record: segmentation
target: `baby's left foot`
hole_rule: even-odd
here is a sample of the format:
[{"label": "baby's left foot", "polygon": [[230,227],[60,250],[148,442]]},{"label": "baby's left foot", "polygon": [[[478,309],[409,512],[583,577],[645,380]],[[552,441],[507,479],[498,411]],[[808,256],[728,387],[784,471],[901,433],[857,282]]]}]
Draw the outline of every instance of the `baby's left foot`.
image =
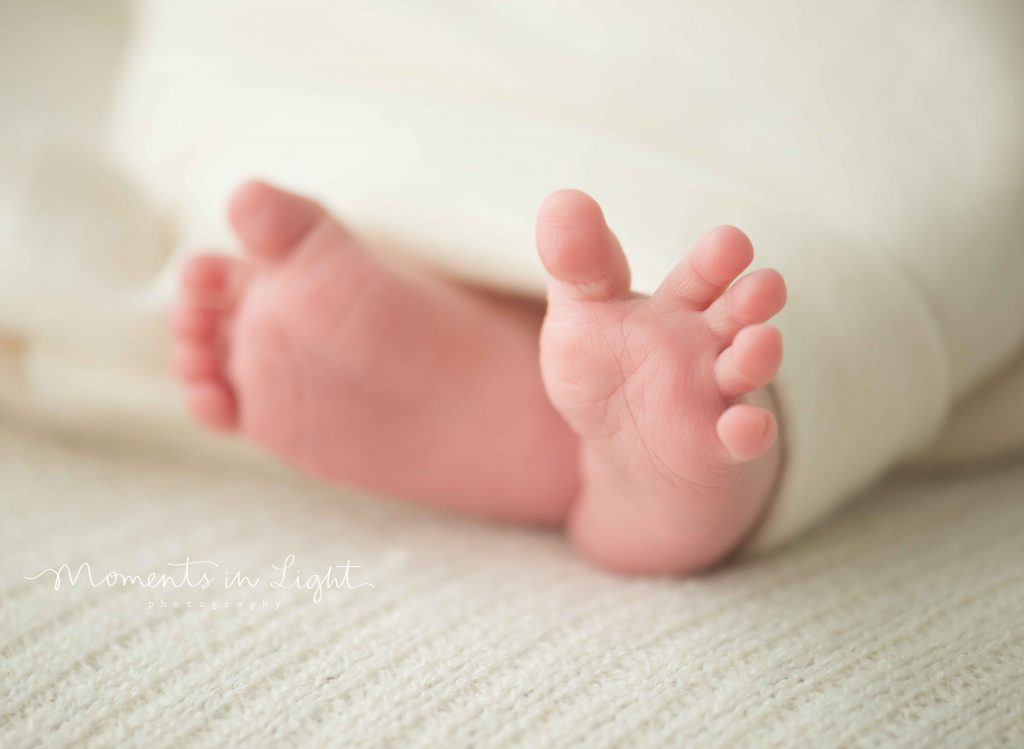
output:
[{"label": "baby's left foot", "polygon": [[771,270],[755,271],[729,287],[754,257],[749,240],[737,229],[724,226],[706,235],[650,298],[631,294],[628,261],[594,201],[580,192],[564,191],[551,196],[540,209],[537,246],[551,277],[548,309],[541,336],[541,364],[546,388],[556,408],[581,438],[581,490],[568,516],[568,533],[578,548],[595,562],[622,572],[669,573],[693,571],[716,563],[737,546],[759,518],[772,493],[780,463],[776,420],[770,409],[737,400],[753,392],[764,405],[772,403],[766,387],[782,362],[781,336],[775,328],[762,324],[784,306],[786,291],[781,275]]}]

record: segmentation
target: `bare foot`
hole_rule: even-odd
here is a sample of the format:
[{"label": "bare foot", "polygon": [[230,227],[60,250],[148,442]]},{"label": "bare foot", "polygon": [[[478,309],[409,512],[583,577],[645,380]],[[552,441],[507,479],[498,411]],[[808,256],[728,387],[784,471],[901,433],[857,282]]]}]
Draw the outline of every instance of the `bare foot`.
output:
[{"label": "bare foot", "polygon": [[246,260],[214,255],[196,257],[182,271],[183,299],[172,320],[177,343],[173,361],[196,419],[211,427],[237,431],[301,470],[330,480],[490,516],[527,522],[559,523],[577,489],[577,439],[553,408],[544,392],[537,363],[542,305],[487,296],[420,270],[391,268],[372,256],[318,204],[256,181],[237,190],[228,212],[246,251]]},{"label": "bare foot", "polygon": [[238,431],[298,468],[326,479],[500,518],[526,522],[567,523],[570,537],[591,560],[620,571],[658,573],[692,571],[719,561],[749,532],[769,499],[779,464],[775,418],[764,408],[732,401],[769,383],[782,357],[778,332],[761,323],[782,307],[786,289],[774,271],[753,273],[722,294],[753,257],[748,240],[736,229],[723,228],[708,235],[650,299],[630,294],[627,262],[594,201],[570,190],[553,196],[543,206],[537,231],[541,255],[553,277],[541,341],[541,368],[536,367],[543,307],[469,289],[420,269],[390,267],[367,254],[350,234],[316,204],[259,182],[238,190],[228,212],[248,257],[198,256],[182,271],[183,301],[175,312],[175,366],[196,419],[214,428]]},{"label": "bare foot", "polygon": [[[762,324],[785,305],[785,286],[778,272],[760,269],[729,286],[754,258],[750,241],[737,229],[724,226],[707,234],[649,298],[631,294],[629,264],[596,203],[582,193],[564,190],[546,199],[538,217],[538,248],[551,277],[548,310],[541,337],[543,379],[553,403],[581,438],[581,489],[568,518],[568,534],[583,553],[601,565],[623,572],[664,573],[692,571],[714,564],[736,547],[756,522],[770,498],[780,464],[776,421],[770,409],[736,400],[765,387],[775,375],[782,357],[781,337],[775,328]],[[764,391],[754,396],[770,404]]]}]

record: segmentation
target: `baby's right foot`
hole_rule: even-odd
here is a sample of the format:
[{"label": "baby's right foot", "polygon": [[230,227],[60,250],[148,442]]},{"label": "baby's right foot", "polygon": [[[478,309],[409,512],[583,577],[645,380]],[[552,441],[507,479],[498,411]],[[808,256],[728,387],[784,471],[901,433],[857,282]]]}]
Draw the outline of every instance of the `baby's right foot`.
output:
[{"label": "baby's right foot", "polygon": [[565,190],[548,198],[538,217],[538,248],[550,275],[549,306],[542,333],[542,369],[547,389],[556,407],[582,439],[582,489],[567,519],[569,534],[579,548],[596,562],[618,571],[656,573],[692,571],[712,565],[734,549],[754,525],[769,500],[780,464],[776,421],[770,409],[738,400],[759,390],[761,403],[771,403],[764,391],[782,361],[781,337],[775,328],[762,324],[784,306],[786,289],[780,274],[771,270],[756,271],[729,286],[754,257],[749,240],[736,228],[724,227],[707,234],[650,298],[631,294],[628,264],[597,203],[582,193]]},{"label": "baby's right foot", "polygon": [[194,258],[182,273],[183,299],[175,314],[175,366],[196,419],[213,428],[239,432],[301,470],[330,480],[501,518],[546,523],[560,522],[575,489],[577,440],[549,403],[536,366],[542,307],[472,291],[424,270],[391,267],[365,251],[356,239],[316,203],[261,183],[251,183],[236,192],[228,214],[247,254],[243,260],[216,254]]}]

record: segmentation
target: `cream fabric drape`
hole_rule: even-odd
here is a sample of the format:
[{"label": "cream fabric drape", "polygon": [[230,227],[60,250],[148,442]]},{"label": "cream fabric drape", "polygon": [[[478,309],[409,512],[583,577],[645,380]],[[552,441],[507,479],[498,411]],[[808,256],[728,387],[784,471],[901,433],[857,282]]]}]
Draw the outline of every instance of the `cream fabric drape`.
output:
[{"label": "cream fabric drape", "polygon": [[[790,286],[790,306],[779,318],[787,354],[777,383],[788,458],[779,496],[753,545],[761,549],[795,536],[887,469],[909,460],[947,462],[1002,454],[1020,444],[1022,370],[1010,368],[1024,341],[1024,138],[1024,58],[1013,36],[1023,13],[1016,4],[910,3],[579,2],[460,3],[135,2],[126,16],[121,66],[89,79],[111,104],[103,113],[56,127],[50,105],[21,108],[3,159],[6,220],[0,234],[0,329],[5,330],[4,399],[19,411],[93,429],[107,425],[185,442],[194,439],[165,373],[161,318],[179,259],[194,247],[231,246],[220,215],[229,189],[247,176],[264,176],[319,197],[380,250],[414,253],[481,283],[539,292],[544,281],[531,244],[533,213],[546,192],[566,185],[586,189],[600,200],[631,258],[640,290],[650,290],[690,243],[713,224],[734,223],[749,231],[763,264],[782,269]],[[26,80],[73,91],[73,80],[42,69],[24,40],[10,47]],[[101,20],[72,32],[106,44],[110,25]],[[975,392],[1001,373],[996,396]],[[27,100],[42,101],[29,85],[20,87]],[[949,436],[939,436],[959,403]]]}]

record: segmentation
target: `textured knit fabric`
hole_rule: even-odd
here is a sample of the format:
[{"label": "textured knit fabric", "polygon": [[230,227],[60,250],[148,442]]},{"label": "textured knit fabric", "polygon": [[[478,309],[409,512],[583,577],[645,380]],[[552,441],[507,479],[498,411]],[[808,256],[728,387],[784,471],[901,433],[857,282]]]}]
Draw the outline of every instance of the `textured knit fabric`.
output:
[{"label": "textured knit fabric", "polygon": [[[778,553],[691,580],[629,580],[598,573],[574,556],[558,535],[489,525],[412,506],[359,497],[265,473],[241,472],[73,446],[4,430],[0,445],[0,745],[10,749],[44,746],[245,747],[770,746],[1009,747],[1024,743],[1024,631],[1024,562],[1020,541],[1024,528],[1024,464],[943,480],[894,482],[854,505],[827,527]],[[54,591],[52,575],[25,581],[45,569],[88,560],[98,578],[112,569],[131,575],[166,571],[186,558],[219,562],[222,571],[265,576],[262,585],[242,592],[90,587],[82,582]],[[316,605],[311,590],[270,590],[269,579],[290,553],[304,573],[320,573],[329,565],[360,564],[352,580],[376,587],[329,590]],[[224,602],[263,603],[281,601],[280,609],[223,608]],[[194,608],[157,607],[177,599]]]}]

